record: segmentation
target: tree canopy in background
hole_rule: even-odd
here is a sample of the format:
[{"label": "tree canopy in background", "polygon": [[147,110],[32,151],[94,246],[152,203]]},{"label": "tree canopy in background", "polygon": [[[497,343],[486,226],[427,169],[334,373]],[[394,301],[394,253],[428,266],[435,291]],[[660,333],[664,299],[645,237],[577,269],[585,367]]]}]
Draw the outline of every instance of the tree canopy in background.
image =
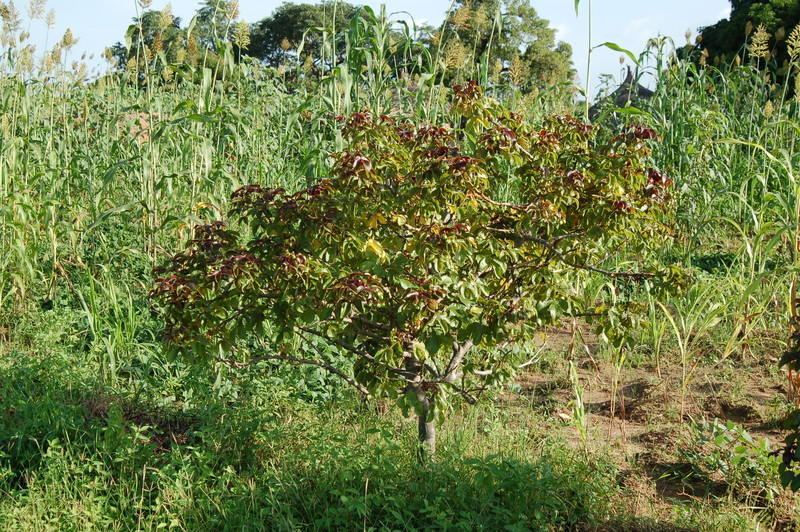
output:
[{"label": "tree canopy in background", "polygon": [[698,29],[702,35],[702,40],[698,45],[700,49],[707,51],[711,62],[716,58],[730,60],[744,48],[751,31],[761,24],[776,37],[771,46],[770,59],[775,60],[778,65],[782,65],[788,58],[785,39],[780,38],[780,28],[786,36],[800,21],[800,3],[795,0],[731,0],[731,13],[729,18],[720,20],[716,24]]},{"label": "tree canopy in background", "polygon": [[286,2],[274,10],[272,14],[253,24],[251,28],[251,43],[248,54],[262,61],[269,66],[276,67],[293,64],[299,60],[298,51],[302,44],[302,53],[312,57],[321,57],[323,41],[322,31],[333,32],[334,22],[338,25],[346,25],[351,18],[356,15],[357,8],[346,2],[333,2],[325,1],[318,4],[301,3],[297,4]]},{"label": "tree canopy in background", "polygon": [[196,17],[196,26],[194,31],[200,41],[206,48],[215,49],[217,40],[229,40],[233,33],[239,15],[238,2],[234,0],[204,0],[202,6],[198,11]]},{"label": "tree canopy in background", "polygon": [[171,80],[178,65],[189,66],[190,70],[200,64],[216,70],[225,47],[231,47],[239,53],[230,56],[239,58],[249,44],[249,28],[245,22],[240,20],[236,2],[228,0],[204,0],[189,26],[182,28],[180,18],[174,17],[169,4],[162,10],[147,10],[133,20],[126,33],[125,42],[118,42],[109,48],[109,57],[114,59],[119,69],[138,74],[140,81],[144,79],[144,72],[160,72],[167,81]]},{"label": "tree canopy in background", "polygon": [[[239,20],[235,2],[228,0],[205,0],[187,28],[181,28],[180,20],[172,16],[171,9],[146,11],[132,21],[124,43],[118,42],[109,50],[120,69],[161,72],[169,65],[196,67],[201,59],[204,66],[214,68],[223,50],[218,47],[232,45],[239,56],[246,54],[273,68],[301,69],[303,73],[320,72],[344,62],[351,47],[346,36],[360,34],[353,17],[366,17],[362,25],[387,24],[354,4],[325,0],[317,4],[284,2],[269,15],[251,25]],[[540,18],[528,0],[476,0],[469,2],[458,0],[440,30],[428,26],[414,27],[395,21],[385,35],[389,38],[388,76],[401,77],[412,71],[432,71],[450,84],[479,78],[484,84],[507,83],[525,92],[538,91],[569,80],[572,75],[571,46],[556,40],[556,33],[547,20]]]},{"label": "tree canopy in background", "polygon": [[162,11],[154,10],[145,11],[140,17],[133,18],[133,24],[129,27],[126,37],[125,43],[118,42],[111,47],[111,54],[116,61],[118,66],[125,67],[129,60],[136,57],[136,49],[145,50],[145,54],[159,51],[163,51],[170,62],[179,62],[185,58],[185,45],[186,31],[180,27],[181,19],[174,17],[170,11],[166,9]]},{"label": "tree canopy in background", "polygon": [[[488,69],[502,74],[509,81],[524,91],[547,88],[560,82],[569,80],[573,72],[571,61],[572,50],[570,45],[562,41],[556,42],[556,33],[547,20],[540,17],[528,0],[475,0],[471,1],[458,0],[447,18],[443,38],[446,60],[453,66],[466,60],[483,61]],[[454,32],[457,39],[448,39],[447,31]]]}]

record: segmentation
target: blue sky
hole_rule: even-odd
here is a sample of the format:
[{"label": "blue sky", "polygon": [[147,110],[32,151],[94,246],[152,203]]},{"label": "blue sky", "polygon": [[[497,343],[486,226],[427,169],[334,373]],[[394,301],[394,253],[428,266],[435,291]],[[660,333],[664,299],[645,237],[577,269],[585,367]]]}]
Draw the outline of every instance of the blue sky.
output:
[{"label": "blue sky", "polygon": [[[660,35],[672,37],[679,46],[685,43],[685,32],[690,29],[694,35],[698,27],[711,24],[729,15],[730,5],[729,0],[592,0],[593,43],[614,42],[638,55],[645,48],[648,38]],[[99,56],[105,47],[123,39],[125,31],[136,13],[135,0],[48,0],[48,7],[55,10],[56,26],[49,38],[52,43],[69,27],[80,40],[75,47],[72,57],[85,52]],[[585,80],[589,21],[588,12],[589,0],[581,0],[579,14],[575,15],[574,0],[531,0],[531,5],[557,29],[559,38],[573,45],[573,61],[581,80]],[[384,2],[368,0],[362,3],[378,8],[381,3],[385,3],[389,12],[408,11],[416,21],[440,24],[452,3],[444,0],[388,0]],[[620,53],[602,47],[592,54],[592,92],[597,87],[599,73],[605,73],[620,77]],[[251,23],[269,15],[283,0],[240,0],[241,17]],[[183,26],[188,23],[199,4],[199,0],[172,0],[173,13],[183,19]],[[32,43],[43,43],[46,30],[43,22],[36,21],[31,25]],[[163,0],[153,0],[152,9],[161,9],[167,2]],[[16,0],[17,7],[22,11],[28,0]],[[295,3],[310,2],[315,0],[295,0]]]}]

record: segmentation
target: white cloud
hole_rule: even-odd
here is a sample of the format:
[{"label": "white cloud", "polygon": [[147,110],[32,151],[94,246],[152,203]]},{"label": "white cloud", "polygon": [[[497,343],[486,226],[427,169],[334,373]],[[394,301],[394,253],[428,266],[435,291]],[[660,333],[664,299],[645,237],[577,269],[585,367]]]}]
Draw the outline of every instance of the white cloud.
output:
[{"label": "white cloud", "polygon": [[556,40],[564,40],[566,36],[569,32],[569,27],[565,24],[555,24],[551,26],[555,31]]}]

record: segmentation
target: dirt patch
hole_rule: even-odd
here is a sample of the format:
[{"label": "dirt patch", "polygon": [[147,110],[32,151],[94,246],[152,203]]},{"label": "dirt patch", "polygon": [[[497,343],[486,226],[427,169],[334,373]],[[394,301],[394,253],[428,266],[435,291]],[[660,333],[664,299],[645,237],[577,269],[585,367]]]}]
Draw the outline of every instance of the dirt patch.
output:
[{"label": "dirt patch", "polygon": [[80,403],[89,419],[108,420],[112,413],[113,409],[118,409],[122,422],[139,427],[149,427],[147,434],[149,438],[149,442],[155,446],[155,452],[164,452],[169,450],[172,445],[183,445],[189,443],[191,431],[196,424],[196,420],[186,414],[175,412],[168,412],[164,409],[156,408],[102,392],[98,392]]},{"label": "dirt patch", "polygon": [[[756,439],[767,439],[773,449],[779,446],[784,436],[779,422],[791,407],[786,398],[786,376],[771,363],[764,363],[766,353],[751,352],[737,360],[716,361],[706,356],[687,373],[676,354],[663,353],[659,367],[615,367],[598,348],[598,343],[585,326],[573,325],[546,331],[544,348],[550,352],[549,366],[523,372],[517,377],[517,393],[507,393],[501,398],[508,408],[526,407],[553,418],[552,431],[576,447],[583,445],[575,421],[575,384],[570,378],[568,361],[570,357],[577,369],[577,383],[582,393],[590,453],[596,453],[615,462],[621,471],[619,483],[628,495],[623,502],[625,515],[635,515],[636,519],[622,522],[612,521],[596,530],[689,530],[673,527],[667,522],[676,505],[717,498],[721,501],[741,496],[744,506],[757,507],[758,493],[731,493],[731,486],[719,478],[698,476],[686,458],[685,449],[698,437],[691,427],[693,423],[732,422]],[[797,497],[792,494],[778,493],[763,510],[767,522],[795,529]]]},{"label": "dirt patch", "polygon": [[118,133],[122,136],[132,136],[140,145],[149,142],[151,135],[151,130],[150,125],[152,120],[154,124],[162,120],[161,116],[157,113],[150,114],[142,112],[129,112],[121,116],[117,124]]},{"label": "dirt patch", "polygon": [[590,529],[583,529],[587,532],[590,530],[594,532],[695,532],[700,529],[694,529],[682,527],[678,527],[667,522],[661,522],[655,519],[641,518],[630,518],[632,519],[616,520],[610,521],[598,527],[594,527]]}]

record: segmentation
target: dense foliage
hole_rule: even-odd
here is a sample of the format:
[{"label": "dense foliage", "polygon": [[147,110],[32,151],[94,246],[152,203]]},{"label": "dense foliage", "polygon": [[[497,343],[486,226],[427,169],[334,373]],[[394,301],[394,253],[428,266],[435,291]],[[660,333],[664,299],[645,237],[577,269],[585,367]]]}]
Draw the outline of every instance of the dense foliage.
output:
[{"label": "dense foliage", "polygon": [[[713,66],[713,58],[690,49],[691,61],[678,60],[666,39],[641,56],[658,78],[653,96],[614,127],[551,117],[575,113],[569,90],[522,93],[510,77],[515,63],[447,63],[447,54],[430,53],[437,31],[418,32],[364,7],[357,18],[320,33],[319,76],[288,71],[239,58],[245,44],[225,36],[223,19],[210,10],[185,26],[195,38],[196,56],[153,51],[145,31],[126,72],[90,73],[77,57],[82,43],[70,31],[50,39],[51,50],[35,50],[26,33],[54,25],[42,0],[19,6],[0,0],[0,453],[0,529],[410,529],[791,530],[800,526],[800,497],[780,484],[796,487],[797,414],[789,415],[788,447],[774,447],[786,434],[781,424],[800,402],[796,291],[799,225],[800,110],[788,80],[776,84],[774,59]],[[324,205],[355,209],[355,192],[335,187],[345,180],[370,198],[348,234],[320,231],[340,274],[364,272],[352,290],[341,282],[322,296],[349,320],[318,320],[328,335],[368,350],[392,341],[352,322],[371,309],[394,309],[406,328],[415,317],[445,316],[463,330],[462,341],[483,334],[464,356],[460,381],[439,384],[427,366],[423,377],[436,388],[434,412],[448,414],[438,435],[436,459],[421,467],[415,459],[417,418],[402,415],[385,396],[407,387],[356,353],[299,329],[318,319],[264,304],[265,316],[286,318],[242,334],[235,350],[221,351],[206,337],[209,366],[164,351],[162,310],[150,299],[155,267],[205,237],[195,226],[230,235],[244,250],[261,231],[284,238]],[[505,313],[508,344],[490,345],[502,334],[473,316],[503,315],[467,287],[497,286],[514,274],[489,258],[486,275],[455,277],[435,268],[462,255],[464,273],[474,272],[490,245],[506,258],[525,253],[541,259],[529,300],[540,297],[545,276],[552,280],[551,305],[522,310],[538,324],[562,317],[562,324],[539,327],[532,342],[515,316]],[[668,210],[631,211],[585,197],[595,174],[618,176],[609,145],[625,149],[639,187],[624,182],[638,202],[648,167],[674,179]],[[652,218],[669,237],[605,253],[592,263],[578,249],[599,252],[604,242],[553,242],[578,203],[645,238]],[[287,301],[315,301],[304,289],[325,286],[320,258],[279,268],[277,251],[256,250],[265,262],[233,261],[231,276],[253,293],[242,266]],[[646,272],[649,263],[681,264],[692,272],[692,283],[681,297],[658,297],[654,278],[608,274]],[[451,112],[451,88],[441,80],[476,78],[486,94],[458,108],[483,110],[469,119]],[[402,277],[400,234],[429,257],[434,276],[413,256],[417,283]],[[412,341],[411,355],[442,366],[453,358],[450,344],[431,355],[430,335]],[[514,207],[540,195],[563,202],[563,217]],[[427,128],[448,147],[435,170],[419,135]],[[392,205],[383,178],[409,194],[413,186],[425,191],[415,205]],[[542,233],[505,241],[489,229],[519,229],[525,221]],[[439,190],[460,206],[457,231],[450,208],[435,209],[429,195]],[[466,203],[456,192],[465,183],[485,193]],[[292,246],[304,254],[315,245],[306,232]],[[406,372],[402,357],[392,350],[383,360]],[[463,220],[480,212],[506,225]],[[420,226],[408,215],[423,208],[428,223]],[[341,376],[374,393],[363,398]],[[430,164],[416,181],[398,178]],[[411,412],[415,397],[402,394],[397,399]],[[777,359],[788,350],[789,380]],[[402,310],[384,296],[408,297]],[[261,204],[255,199],[282,188],[284,192]],[[561,147],[546,147],[549,134],[560,136]],[[221,294],[206,273],[197,280]],[[529,160],[560,172],[536,172]],[[323,184],[326,192],[309,198],[311,187]],[[479,401],[468,408],[460,389]],[[334,253],[335,241],[356,244]],[[498,126],[514,133],[488,136]],[[450,328],[441,322],[421,334]],[[568,180],[576,168],[585,179]],[[524,179],[543,189],[524,189]],[[347,50],[337,65],[330,57]]]},{"label": "dense foliage", "polygon": [[573,76],[570,45],[555,40],[555,30],[524,0],[459,4],[449,12],[441,31],[427,26],[418,27],[412,22],[390,20],[382,10],[378,16],[370,7],[357,7],[345,2],[322,2],[318,4],[283,3],[270,15],[251,25],[239,19],[235,3],[222,0],[207,0],[188,26],[183,29],[168,7],[162,10],[147,10],[133,20],[123,42],[118,42],[106,52],[119,69],[135,73],[140,82],[148,79],[145,73],[156,72],[168,82],[174,77],[196,79],[197,68],[208,67],[218,72],[220,62],[247,56],[277,70],[293,81],[327,75],[365,52],[355,36],[381,24],[385,26],[372,46],[382,50],[386,57],[380,60],[381,75],[401,78],[432,71],[448,82],[479,78],[486,82],[505,83],[524,93],[535,92],[568,83]]},{"label": "dense foliage", "polygon": [[556,42],[556,30],[551,28],[548,21],[539,16],[528,0],[482,0],[478,1],[457,1],[446,19],[442,34],[438,36],[439,52],[445,60],[454,63],[470,61],[486,71],[493,71],[502,76],[523,92],[538,91],[571,81],[574,73],[572,66],[572,50],[569,44],[562,41]]},{"label": "dense foliage", "polygon": [[[324,33],[333,33],[337,27],[346,27],[356,14],[356,7],[345,2],[322,2],[318,4],[297,4],[284,2],[268,16],[252,25],[250,38],[251,44],[248,50],[248,54],[273,67],[297,68],[308,58],[319,58],[330,57],[333,53],[332,49],[326,54],[322,49],[325,42]],[[342,42],[339,42],[339,54],[344,54],[346,49]],[[307,70],[320,68],[312,61]]]},{"label": "dense foliage", "polygon": [[702,38],[698,46],[707,52],[710,61],[719,60],[733,61],[736,55],[741,53],[753,38],[753,31],[761,24],[771,33],[775,34],[780,31],[782,36],[769,44],[765,50],[768,54],[765,59],[774,60],[776,65],[782,65],[789,60],[786,37],[791,29],[800,24],[800,4],[792,0],[731,0],[731,15],[726,19],[722,19],[713,25],[699,28]]},{"label": "dense foliage", "polygon": [[197,228],[188,250],[172,258],[162,271],[155,294],[164,307],[170,346],[191,355],[218,355],[241,360],[236,346],[253,336],[265,344],[259,356],[331,367],[325,360],[314,356],[308,343],[303,358],[283,351],[283,343],[295,337],[323,340],[331,348],[342,348],[355,359],[355,385],[364,392],[400,396],[400,404],[414,406],[420,418],[420,439],[433,450],[434,413],[455,391],[473,403],[477,377],[492,379],[509,371],[510,359],[498,346],[522,342],[561,317],[595,313],[605,319],[621,311],[611,308],[595,311],[595,301],[585,299],[576,272],[597,272],[612,278],[648,279],[637,262],[624,270],[601,270],[608,255],[633,253],[654,242],[663,231],[655,216],[668,197],[671,180],[643,163],[656,132],[639,127],[596,145],[591,127],[568,117],[556,117],[543,129],[535,129],[484,96],[475,83],[454,88],[453,113],[466,124],[463,130],[424,126],[361,112],[351,116],[344,127],[345,149],[336,155],[332,176],[296,193],[252,184],[234,192],[230,217],[249,230],[230,228],[219,222]]},{"label": "dense foliage", "polygon": [[[106,50],[107,58],[115,63],[116,68],[127,73],[139,83],[151,83],[156,79],[161,83],[171,81],[175,78],[195,80],[198,68],[210,68],[219,73],[222,69],[220,64],[224,61],[232,62],[240,59],[250,43],[248,24],[238,19],[238,3],[226,0],[205,0],[187,27],[182,28],[180,18],[174,17],[169,3],[163,10],[146,10],[134,18],[126,33],[124,42],[118,42]],[[150,73],[158,74],[154,79]]]}]

